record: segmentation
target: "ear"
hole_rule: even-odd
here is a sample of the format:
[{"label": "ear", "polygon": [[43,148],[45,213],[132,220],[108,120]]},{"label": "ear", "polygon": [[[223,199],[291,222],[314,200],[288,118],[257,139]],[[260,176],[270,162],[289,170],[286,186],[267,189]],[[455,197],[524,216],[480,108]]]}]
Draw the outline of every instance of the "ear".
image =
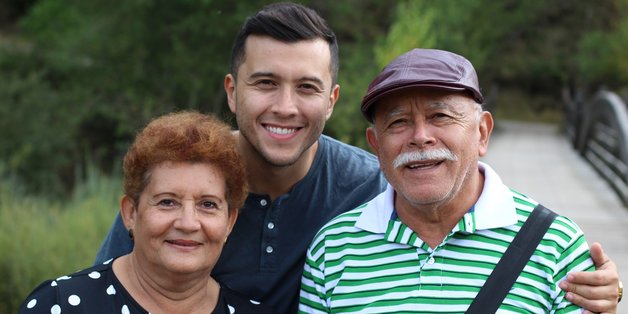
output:
[{"label": "ear", "polygon": [[369,145],[373,151],[375,155],[379,155],[379,146],[377,137],[376,132],[373,126],[366,128],[366,137]]},{"label": "ear", "polygon": [[137,219],[137,208],[135,203],[131,197],[127,195],[124,195],[121,200],[120,213],[122,219],[125,226],[127,230],[135,227]]},{"label": "ear", "polygon": [[234,226],[236,221],[239,214],[239,209],[233,209],[230,213],[228,219],[228,232],[227,236],[230,234]]},{"label": "ear", "polygon": [[236,107],[236,81],[234,77],[230,74],[226,74],[224,81],[224,88],[227,95],[229,107],[232,113],[235,113]]},{"label": "ear", "polygon": [[479,140],[479,156],[482,157],[487,153],[489,142],[490,136],[492,132],[494,124],[493,118],[491,113],[487,111],[482,111],[479,126],[480,137]]},{"label": "ear", "polygon": [[339,98],[340,91],[340,87],[337,83],[332,89],[332,90],[329,97],[329,105],[327,109],[326,116],[326,120],[330,118],[333,111],[335,105]]}]

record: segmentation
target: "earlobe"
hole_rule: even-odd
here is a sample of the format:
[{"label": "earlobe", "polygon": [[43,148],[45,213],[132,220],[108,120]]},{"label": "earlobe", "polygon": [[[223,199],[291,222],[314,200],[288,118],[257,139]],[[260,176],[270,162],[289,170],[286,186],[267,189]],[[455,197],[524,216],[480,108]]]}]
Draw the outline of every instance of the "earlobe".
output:
[{"label": "earlobe", "polygon": [[234,77],[230,74],[225,75],[224,84],[224,88],[227,95],[229,107],[232,113],[235,113],[236,107],[236,81]]}]

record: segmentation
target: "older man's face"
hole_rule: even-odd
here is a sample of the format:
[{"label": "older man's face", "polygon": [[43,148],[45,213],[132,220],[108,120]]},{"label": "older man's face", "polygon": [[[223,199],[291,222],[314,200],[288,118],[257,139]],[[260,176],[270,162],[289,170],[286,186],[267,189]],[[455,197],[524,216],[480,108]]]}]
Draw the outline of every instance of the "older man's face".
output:
[{"label": "older man's face", "polygon": [[374,126],[366,132],[369,143],[379,158],[380,166],[388,180],[395,189],[399,200],[413,207],[417,207],[455,203],[463,192],[473,190],[472,185],[482,181],[473,180],[479,176],[477,163],[480,156],[485,154],[492,125],[492,120],[489,113],[481,111],[473,100],[464,94],[431,89],[413,89],[395,93],[378,100],[374,113]]}]

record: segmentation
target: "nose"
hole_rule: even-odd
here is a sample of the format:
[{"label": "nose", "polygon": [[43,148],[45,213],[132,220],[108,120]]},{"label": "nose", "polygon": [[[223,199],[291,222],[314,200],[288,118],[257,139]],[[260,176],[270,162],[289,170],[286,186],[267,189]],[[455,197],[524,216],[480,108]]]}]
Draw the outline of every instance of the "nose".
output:
[{"label": "nose", "polygon": [[294,89],[287,87],[280,88],[276,99],[272,107],[272,112],[276,114],[284,116],[288,116],[297,114],[298,110],[297,104],[298,98],[295,93]]},{"label": "nose", "polygon": [[193,201],[184,202],[179,213],[179,215],[175,221],[174,226],[176,228],[186,232],[190,232],[198,230],[200,227],[200,223],[198,218],[196,209],[195,205]]},{"label": "nose", "polygon": [[421,118],[417,118],[414,122],[412,132],[412,136],[408,144],[412,146],[417,146],[421,148],[432,145],[436,143],[436,139],[434,135],[430,124],[426,120]]}]

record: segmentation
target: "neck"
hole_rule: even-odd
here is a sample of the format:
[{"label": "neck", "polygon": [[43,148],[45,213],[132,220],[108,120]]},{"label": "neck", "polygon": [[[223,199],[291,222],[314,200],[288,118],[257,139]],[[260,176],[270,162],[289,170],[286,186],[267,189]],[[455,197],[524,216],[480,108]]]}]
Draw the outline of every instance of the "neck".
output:
[{"label": "neck", "polygon": [[433,249],[439,245],[451,231],[454,227],[477,201],[482,193],[484,181],[484,175],[478,171],[462,185],[465,185],[458,191],[453,199],[440,203],[415,205],[408,202],[396,193],[395,196],[395,207],[400,220],[410,228],[427,244]]},{"label": "neck", "polygon": [[248,142],[247,140],[240,135],[239,138],[239,144],[240,152],[244,158],[247,170],[249,188],[250,192],[262,195],[269,195],[272,201],[278,197],[289,192],[293,187],[296,184],[306,176],[312,165],[318,148],[318,141],[316,142],[301,155],[295,163],[288,165],[283,165],[279,166],[271,163],[257,152]]},{"label": "neck", "polygon": [[175,274],[139,261],[136,255],[132,252],[115,260],[113,266],[114,273],[124,287],[135,300],[139,304],[150,313],[211,313],[217,304],[220,288],[219,284],[210,276],[210,272],[187,274]]}]

